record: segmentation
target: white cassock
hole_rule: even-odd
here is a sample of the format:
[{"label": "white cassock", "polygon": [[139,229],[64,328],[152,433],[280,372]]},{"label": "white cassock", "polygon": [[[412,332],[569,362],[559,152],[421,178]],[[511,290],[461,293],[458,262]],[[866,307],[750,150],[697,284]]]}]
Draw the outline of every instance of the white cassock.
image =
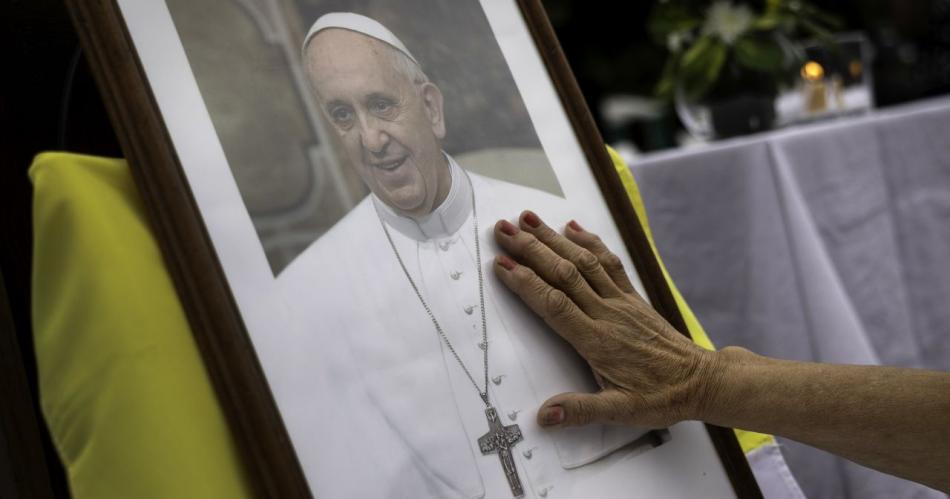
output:
[{"label": "white cassock", "polygon": [[552,431],[542,429],[534,420],[540,404],[550,396],[567,391],[597,391],[587,364],[493,276],[492,263],[499,250],[491,232],[497,219],[511,219],[529,207],[554,225],[566,222],[570,215],[565,200],[541,191],[465,172],[449,157],[453,185],[445,201],[422,222],[399,216],[371,194],[303,253],[277,278],[300,330],[291,348],[308,361],[294,367],[295,389],[281,389],[281,410],[316,497],[512,498],[497,454],[482,455],[476,442],[489,428],[478,392],[441,339],[399,265],[380,225],[386,223],[405,265],[461,359],[479,384],[483,383],[482,335],[471,198],[474,189],[478,217],[489,349],[489,393],[504,425],[519,424],[524,437],[512,450],[526,497],[585,497],[576,485],[594,477],[619,481],[609,489],[626,498],[638,485],[624,482],[624,473],[610,473],[611,465],[631,449],[613,452],[643,435],[646,430],[611,426],[593,426]]}]

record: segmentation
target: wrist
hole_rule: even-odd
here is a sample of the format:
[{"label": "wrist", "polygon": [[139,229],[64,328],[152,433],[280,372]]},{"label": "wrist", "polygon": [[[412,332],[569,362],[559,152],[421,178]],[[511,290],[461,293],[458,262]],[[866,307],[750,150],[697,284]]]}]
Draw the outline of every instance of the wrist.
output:
[{"label": "wrist", "polygon": [[703,362],[703,367],[697,373],[695,404],[690,419],[719,424],[724,420],[728,418],[727,414],[736,408],[736,397],[743,380],[748,374],[748,367],[768,360],[744,348],[731,346],[718,351],[708,351]]}]

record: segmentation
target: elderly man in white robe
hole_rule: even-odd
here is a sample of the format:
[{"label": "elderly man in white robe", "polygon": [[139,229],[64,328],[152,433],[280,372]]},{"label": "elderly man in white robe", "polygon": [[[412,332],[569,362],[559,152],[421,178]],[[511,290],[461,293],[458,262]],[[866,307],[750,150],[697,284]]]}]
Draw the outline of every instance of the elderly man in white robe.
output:
[{"label": "elderly man in white robe", "polygon": [[[331,497],[426,497],[439,498],[572,497],[575,482],[592,477],[624,452],[614,452],[645,434],[645,430],[601,425],[556,432],[544,431],[533,418],[541,403],[554,393],[596,390],[589,367],[491,275],[490,265],[498,251],[491,232],[494,221],[531,206],[553,219],[567,220],[564,200],[548,193],[466,172],[440,147],[447,130],[443,112],[443,96],[400,40],[380,23],[360,15],[339,13],[322,16],[311,29],[304,44],[304,64],[322,110],[339,137],[348,165],[358,173],[372,192],[278,276],[294,317],[313,335],[313,361],[325,375],[312,386],[335,392],[327,407],[286,415],[291,428],[296,417],[320,417],[310,442],[294,441],[305,467],[317,462],[320,469],[305,469],[310,481]],[[634,484],[617,484],[625,497]],[[492,428],[500,429],[493,439],[482,438]]]}]

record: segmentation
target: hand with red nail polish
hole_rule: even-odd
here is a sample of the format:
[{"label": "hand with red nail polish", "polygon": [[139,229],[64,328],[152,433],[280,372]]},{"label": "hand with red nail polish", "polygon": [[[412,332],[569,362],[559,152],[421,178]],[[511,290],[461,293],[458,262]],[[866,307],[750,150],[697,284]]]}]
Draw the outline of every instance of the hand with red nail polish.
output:
[{"label": "hand with red nail polish", "polygon": [[506,254],[496,258],[496,273],[502,282],[514,292],[557,333],[570,343],[589,363],[602,390],[597,393],[567,393],[555,395],[544,403],[538,413],[538,424],[545,426],[568,426],[607,422],[615,422],[638,426],[661,427],[696,416],[705,397],[705,390],[716,384],[713,372],[715,354],[701,349],[672,327],[636,293],[618,257],[609,251],[597,236],[585,230],[575,221],[570,222],[562,235],[548,227],[537,213],[525,210],[521,215],[517,226],[507,221],[499,221],[495,228],[496,239]]}]

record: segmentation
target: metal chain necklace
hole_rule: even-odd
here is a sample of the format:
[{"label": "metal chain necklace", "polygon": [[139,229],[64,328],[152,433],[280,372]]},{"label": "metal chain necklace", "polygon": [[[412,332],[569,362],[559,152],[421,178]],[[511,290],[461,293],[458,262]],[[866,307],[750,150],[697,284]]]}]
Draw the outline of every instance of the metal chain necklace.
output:
[{"label": "metal chain necklace", "polygon": [[513,495],[521,498],[524,493],[510,449],[523,438],[518,424],[503,426],[500,421],[496,409],[491,405],[488,393],[489,385],[488,351],[489,345],[488,340],[484,293],[484,282],[480,251],[479,230],[474,188],[467,172],[463,169],[466,179],[470,186],[478,284],[482,331],[482,341],[479,346],[483,351],[484,383],[485,388],[481,389],[473,376],[450,341],[408,270],[400,254],[384,221],[380,218],[381,225],[392,250],[401,268],[418,299],[442,340],[475,388],[486,407],[485,414],[489,424],[489,431],[477,440],[480,449],[483,454],[498,453],[504,471]]}]

